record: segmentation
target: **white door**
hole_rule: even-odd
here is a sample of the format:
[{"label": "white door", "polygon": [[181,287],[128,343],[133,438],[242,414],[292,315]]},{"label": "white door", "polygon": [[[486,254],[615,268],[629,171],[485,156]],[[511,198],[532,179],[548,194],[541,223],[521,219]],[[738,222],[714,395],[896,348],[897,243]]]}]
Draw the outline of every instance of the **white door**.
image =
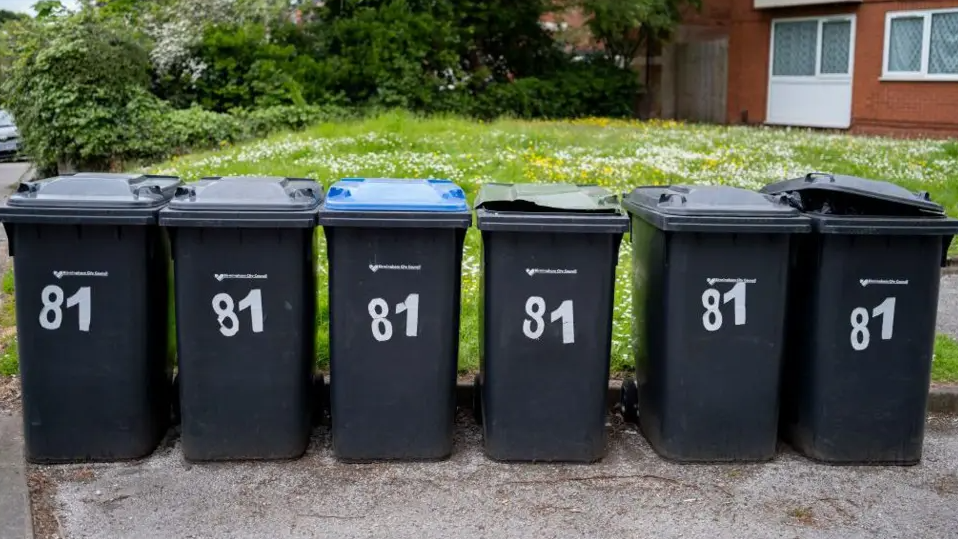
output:
[{"label": "white door", "polygon": [[851,125],[852,79],[854,57],[855,15],[845,15],[832,17],[772,20],[770,70],[766,124],[832,128],[847,128]]}]

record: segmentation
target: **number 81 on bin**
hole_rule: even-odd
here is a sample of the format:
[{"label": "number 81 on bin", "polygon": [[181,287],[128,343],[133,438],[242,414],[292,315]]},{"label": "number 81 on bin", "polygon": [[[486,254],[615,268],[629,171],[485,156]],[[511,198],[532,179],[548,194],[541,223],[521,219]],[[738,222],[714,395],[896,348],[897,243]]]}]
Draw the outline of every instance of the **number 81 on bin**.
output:
[{"label": "number 81 on bin", "polygon": [[[225,292],[214,295],[212,299],[212,308],[217,317],[220,333],[227,337],[235,336],[240,330],[240,322],[235,309],[236,305],[232,296]],[[264,319],[262,304],[262,294],[260,289],[252,289],[238,304],[238,311],[250,310],[251,327],[252,333],[263,333]]]},{"label": "number 81 on bin", "polygon": [[[525,303],[525,312],[528,318],[523,320],[523,332],[528,339],[537,340],[543,335],[545,329],[545,321],[543,316],[546,311],[546,304],[544,298],[537,296],[530,296]],[[560,303],[559,307],[550,313],[550,322],[561,321],[562,339],[562,344],[575,344],[574,300],[565,300]]]}]

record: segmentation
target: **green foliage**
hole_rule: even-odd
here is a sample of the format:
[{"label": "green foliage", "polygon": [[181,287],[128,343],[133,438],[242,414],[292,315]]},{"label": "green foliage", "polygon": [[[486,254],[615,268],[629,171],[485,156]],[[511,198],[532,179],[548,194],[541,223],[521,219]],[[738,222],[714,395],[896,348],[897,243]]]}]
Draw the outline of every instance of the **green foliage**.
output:
[{"label": "green foliage", "polygon": [[234,23],[211,25],[194,49],[192,63],[181,62],[180,71],[166,74],[156,81],[159,94],[181,108],[195,103],[212,110],[223,111],[279,105],[340,104],[365,108],[403,108],[432,113],[453,113],[491,117],[503,114],[526,117],[562,117],[605,114],[629,116],[637,91],[633,73],[618,71],[609,63],[573,62],[555,44],[538,22],[550,4],[542,0],[522,2],[463,0],[339,0],[305,12],[302,24],[291,24],[288,19],[253,17]]},{"label": "green foliage", "polygon": [[532,77],[520,79],[513,83],[497,83],[490,86],[485,93],[480,95],[472,112],[476,116],[490,118],[506,114],[527,118],[559,118],[593,116],[628,117],[633,114],[633,103],[639,91],[638,81],[633,72],[620,69],[609,62],[600,59],[592,62],[586,61],[571,64],[550,77],[542,79]]},{"label": "green foliage", "polygon": [[0,376],[10,376],[19,374],[18,344],[16,339],[14,337],[0,352]]},{"label": "green foliage", "polygon": [[145,47],[119,24],[89,11],[78,15],[42,20],[29,20],[8,24],[2,49],[13,58],[0,63],[4,68],[0,92],[4,104],[17,118],[26,151],[41,166],[67,161],[84,168],[108,169],[116,156],[149,153],[150,149],[140,147],[142,134],[160,114],[163,105],[149,92],[148,57]]},{"label": "green foliage", "polygon": [[934,357],[932,367],[932,378],[933,382],[954,383],[958,382],[958,342],[949,336],[942,334],[936,335],[935,344]]},{"label": "green foliage", "polygon": [[568,0],[565,5],[580,9],[587,17],[587,26],[596,40],[603,45],[606,52],[613,58],[621,58],[624,65],[628,66],[644,46],[654,47],[669,37],[681,20],[683,11],[689,7],[698,9],[701,5],[701,0]]},{"label": "green foliage", "polygon": [[0,26],[9,21],[22,20],[28,18],[26,15],[8,10],[0,9]]},{"label": "green foliage", "polygon": [[318,123],[348,116],[348,112],[344,109],[334,106],[278,106],[239,112],[234,115],[241,126],[242,133],[246,137],[262,137],[282,130],[301,130]]},{"label": "green foliage", "polygon": [[14,294],[14,275],[12,265],[11,265],[4,274],[2,280],[2,284],[0,284],[0,290],[3,294],[10,295]]},{"label": "green foliage", "polygon": [[297,55],[296,47],[270,41],[267,37],[266,29],[263,25],[252,22],[241,25],[223,25],[209,28],[197,53],[197,59],[205,66],[200,77],[194,83],[196,101],[205,108],[222,112],[235,108],[263,107],[281,105],[305,105],[302,87],[291,74]]}]

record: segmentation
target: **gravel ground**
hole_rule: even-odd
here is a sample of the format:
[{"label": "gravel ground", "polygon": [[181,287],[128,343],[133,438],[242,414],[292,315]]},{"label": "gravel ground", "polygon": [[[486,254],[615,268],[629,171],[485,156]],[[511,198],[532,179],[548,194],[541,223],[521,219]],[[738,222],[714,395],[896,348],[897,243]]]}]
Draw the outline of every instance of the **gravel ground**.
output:
[{"label": "gravel ground", "polygon": [[772,463],[749,465],[679,465],[659,459],[633,427],[612,421],[608,457],[596,465],[513,465],[491,462],[480,453],[480,432],[465,415],[460,417],[454,457],[440,463],[341,464],[331,456],[327,429],[319,429],[305,458],[281,463],[190,464],[183,461],[175,436],[150,458],[137,463],[44,467],[57,486],[53,489],[64,538],[201,538],[412,537],[418,539],[458,537],[590,537],[777,538],[958,537],[958,417],[930,417],[923,463],[914,467],[832,467],[812,463],[786,450]]}]

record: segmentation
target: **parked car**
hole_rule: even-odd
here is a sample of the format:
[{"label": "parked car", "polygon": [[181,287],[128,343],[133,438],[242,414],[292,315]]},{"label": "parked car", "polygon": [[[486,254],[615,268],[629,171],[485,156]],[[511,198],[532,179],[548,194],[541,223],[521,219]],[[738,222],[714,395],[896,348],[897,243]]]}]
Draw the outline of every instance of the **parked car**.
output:
[{"label": "parked car", "polygon": [[20,135],[13,118],[11,114],[4,110],[0,110],[0,158],[6,158],[16,156],[20,150]]}]

